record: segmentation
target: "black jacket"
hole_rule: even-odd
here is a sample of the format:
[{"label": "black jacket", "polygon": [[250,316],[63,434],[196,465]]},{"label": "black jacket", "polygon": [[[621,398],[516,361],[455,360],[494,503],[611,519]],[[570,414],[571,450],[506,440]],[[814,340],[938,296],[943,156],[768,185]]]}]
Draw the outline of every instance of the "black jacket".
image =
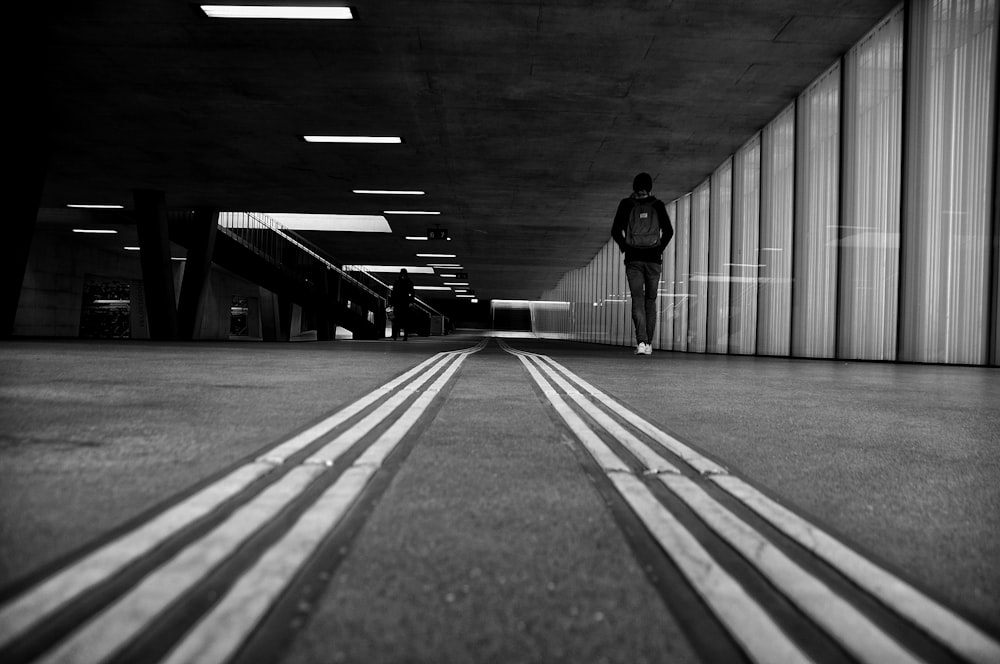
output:
[{"label": "black jacket", "polygon": [[625,242],[625,233],[635,197],[634,195],[620,201],[613,223],[611,235],[624,254],[624,259],[626,263],[633,261],[652,262],[661,263],[663,252],[673,236],[673,228],[664,203],[658,199],[654,199],[654,205],[659,217],[661,232],[661,241],[659,246],[641,249],[628,247]]},{"label": "black jacket", "polygon": [[408,277],[400,276],[393,284],[390,297],[390,301],[394,306],[401,307],[409,306],[414,299],[415,295],[413,282]]}]

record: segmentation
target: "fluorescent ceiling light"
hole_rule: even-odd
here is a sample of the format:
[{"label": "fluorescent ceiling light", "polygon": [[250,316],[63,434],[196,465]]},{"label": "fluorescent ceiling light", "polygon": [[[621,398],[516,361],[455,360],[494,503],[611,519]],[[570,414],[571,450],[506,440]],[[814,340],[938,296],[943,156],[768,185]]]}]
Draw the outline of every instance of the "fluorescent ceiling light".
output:
[{"label": "fluorescent ceiling light", "polygon": [[425,236],[406,236],[405,239],[411,241],[426,241],[430,239]]},{"label": "fluorescent ceiling light", "polygon": [[450,254],[428,253],[421,253],[416,255],[417,257],[428,258],[454,258],[457,256],[454,254]]},{"label": "fluorescent ceiling light", "polygon": [[463,267],[457,264],[435,263],[428,263],[429,266],[439,268],[445,268],[460,269]]},{"label": "fluorescent ceiling light", "polygon": [[393,273],[398,274],[401,269],[406,269],[409,274],[434,274],[434,270],[430,267],[412,266],[405,266],[399,265],[395,266],[389,265],[346,265],[342,267],[346,271],[363,271],[375,273]]},{"label": "fluorescent ceiling light", "polygon": [[350,20],[354,18],[351,7],[329,6],[279,6],[257,5],[201,5],[201,8],[208,17],[213,18],[275,19],[345,20]]},{"label": "fluorescent ceiling light", "polygon": [[476,296],[469,294],[456,294],[457,299],[458,298],[468,298],[475,302],[477,301]]},{"label": "fluorescent ceiling light", "polygon": [[425,191],[413,190],[378,190],[356,189],[351,191],[356,194],[394,195],[424,195]]},{"label": "fluorescent ceiling light", "polygon": [[119,232],[117,230],[107,229],[85,229],[75,228],[71,231],[75,233],[90,234],[116,234]]},{"label": "fluorescent ceiling light", "polygon": [[137,246],[124,246],[123,249],[129,251],[139,251],[141,247]]},{"label": "fluorescent ceiling light", "polygon": [[403,142],[402,138],[397,136],[357,136],[335,135],[307,135],[302,137],[306,142],[315,143],[338,143],[361,144],[399,144]]},{"label": "fluorescent ceiling light", "polygon": [[110,204],[69,204],[65,207],[73,208],[86,209],[124,209],[124,205]]},{"label": "fluorescent ceiling light", "polygon": [[378,215],[313,214],[287,213],[263,213],[289,230],[310,231],[370,232],[375,233],[391,233],[391,229],[385,217]]},{"label": "fluorescent ceiling light", "polygon": [[439,276],[443,278],[455,278],[458,276],[455,274],[446,274],[442,273],[437,276]]},{"label": "fluorescent ceiling light", "polygon": [[418,285],[413,287],[415,290],[436,291],[448,291],[452,290],[448,287],[442,286],[428,286]]},{"label": "fluorescent ceiling light", "polygon": [[442,214],[438,211],[428,211],[406,210],[385,210],[382,214],[410,215],[439,215]]}]

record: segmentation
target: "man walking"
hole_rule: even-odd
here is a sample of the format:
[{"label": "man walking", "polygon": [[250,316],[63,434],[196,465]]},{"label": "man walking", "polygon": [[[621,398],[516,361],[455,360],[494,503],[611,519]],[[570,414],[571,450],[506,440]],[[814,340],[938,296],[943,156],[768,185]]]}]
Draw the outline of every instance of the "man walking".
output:
[{"label": "man walking", "polygon": [[634,177],[632,195],[620,201],[614,220],[611,235],[623,253],[627,279],[632,301],[632,316],[637,342],[635,355],[652,355],[651,341],[655,331],[658,288],[662,267],[662,253],[672,238],[673,230],[664,203],[651,195],[652,177],[643,171]]},{"label": "man walking", "polygon": [[392,325],[392,340],[396,341],[401,328],[404,341],[408,340],[409,324],[409,314],[410,306],[415,298],[414,283],[409,279],[407,271],[404,267],[393,285],[390,300],[394,310]]}]

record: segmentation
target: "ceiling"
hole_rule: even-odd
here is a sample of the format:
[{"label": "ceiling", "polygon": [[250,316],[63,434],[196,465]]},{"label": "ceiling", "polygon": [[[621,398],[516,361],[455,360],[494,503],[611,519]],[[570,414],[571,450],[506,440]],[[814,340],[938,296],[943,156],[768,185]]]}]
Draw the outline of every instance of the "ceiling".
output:
[{"label": "ceiling", "polygon": [[[404,209],[440,211],[434,217],[387,215],[393,233],[308,232],[306,236],[339,263],[421,264],[417,252],[455,253],[479,298],[536,298],[569,270],[586,265],[606,241],[617,201],[630,192],[632,176],[643,169],[654,176],[654,193],[668,201],[697,185],[893,8],[898,0],[563,0],[453,1],[355,0],[356,21],[209,20],[195,5],[179,0],[91,1],[56,4],[46,15],[42,36],[51,148],[41,207],[57,209],[74,202],[131,204],[134,188],[164,190],[169,208],[208,206],[222,210],[362,214]],[[402,145],[313,145],[300,139],[307,134],[402,135]],[[452,242],[406,242],[437,224],[449,230]],[[355,195],[352,189],[424,190],[423,197]],[[434,284],[441,278],[420,276],[417,283]]]}]

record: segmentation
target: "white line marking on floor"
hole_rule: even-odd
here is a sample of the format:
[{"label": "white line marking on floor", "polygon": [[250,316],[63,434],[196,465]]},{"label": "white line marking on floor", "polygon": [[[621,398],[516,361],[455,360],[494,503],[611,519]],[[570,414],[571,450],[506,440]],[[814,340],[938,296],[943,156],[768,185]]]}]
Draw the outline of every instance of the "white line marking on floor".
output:
[{"label": "white line marking on floor", "polygon": [[430,405],[435,397],[457,371],[464,359],[463,354],[436,380],[431,389],[426,390],[344,473],[298,521],[286,535],[267,552],[199,622],[165,660],[165,664],[219,664],[229,660],[251,634],[300,569],[361,495],[373,475]]},{"label": "white line marking on floor", "polygon": [[293,454],[434,364],[456,355],[480,351],[486,344],[485,340],[469,349],[439,353],[366,395],[317,424],[278,445],[255,461],[242,466],[183,501],[169,508],[148,522],[117,538],[8,601],[0,609],[0,648],[5,647],[69,602],[109,579],[126,566],[146,555],[182,528],[208,515],[221,504],[244,490],[253,482],[267,474]]},{"label": "white line marking on floor", "polygon": [[[649,490],[561,398],[553,393],[549,397],[551,403],[656,540],[664,551],[675,563],[697,592],[751,659],[762,664],[804,662],[812,661],[778,626],[769,615],[714,559],[697,540],[655,497]],[[550,386],[527,356],[531,354],[514,353],[526,368],[533,379],[545,393]]]},{"label": "white line marking on floor", "polygon": [[579,392],[565,390],[570,385],[549,367],[538,361],[537,357],[528,356],[537,366],[585,412],[606,430],[644,464],[650,473],[670,472],[679,473],[679,469],[654,451],[619,424],[611,419],[605,412],[590,402]]},{"label": "white line marking on floor", "polygon": [[783,594],[787,597],[846,650],[863,662],[878,664],[889,662],[901,664],[923,661],[901,646],[853,606],[792,560],[759,533],[719,503],[687,477],[663,475],[657,478],[680,498],[708,525],[766,577]]},{"label": "white line marking on floor", "polygon": [[663,549],[670,557],[749,657],[760,664],[807,662],[812,661],[778,626],[769,615],[712,557],[689,531],[665,508],[639,479],[630,474],[616,473],[608,476],[615,486]]},{"label": "white line marking on floor", "polygon": [[583,420],[575,413],[555,391],[550,388],[548,383],[526,357],[518,355],[519,359],[535,381],[544,391],[549,390],[548,397],[550,402],[556,411],[594,458],[601,469],[607,473],[617,472],[628,473],[629,467],[609,449]]},{"label": "white line marking on floor", "polygon": [[158,569],[148,575],[135,587],[69,636],[37,661],[46,664],[94,664],[105,661],[116,653],[181,596],[228,558],[244,542],[296,498],[325,468],[318,466],[298,466],[234,513],[213,530],[180,552]]},{"label": "white line marking on floor", "polygon": [[4,647],[69,601],[116,574],[130,563],[153,550],[177,531],[210,513],[222,503],[274,469],[270,464],[252,463],[241,467],[144,524],[91,553],[75,564],[62,570],[6,604],[0,612],[0,647]]},{"label": "white line marking on floor", "polygon": [[1000,660],[1000,643],[961,617],[851,549],[823,531],[763,494],[739,478],[718,476],[710,479],[792,539],[828,563],[884,604],[932,635],[946,646],[975,664],[997,664]]},{"label": "white line marking on floor", "polygon": [[[562,365],[544,355],[530,354],[545,362],[573,382],[587,394],[592,396],[614,413],[674,454],[701,474],[724,474],[728,472],[724,467],[709,459],[626,408],[610,397]],[[500,343],[509,352],[514,350],[508,344]]]},{"label": "white line marking on floor", "polygon": [[394,390],[399,386],[422,372],[429,366],[446,357],[447,353],[438,353],[401,375],[348,405],[327,418],[274,448],[257,460],[283,463],[289,457],[310,444]]},{"label": "white line marking on floor", "polygon": [[403,390],[398,391],[346,431],[340,434],[318,451],[307,458],[303,463],[314,464],[332,465],[336,460],[373,429],[385,420],[420,388],[425,383],[432,378],[435,373],[452,361],[455,355],[448,355],[429,367],[419,375]]}]

